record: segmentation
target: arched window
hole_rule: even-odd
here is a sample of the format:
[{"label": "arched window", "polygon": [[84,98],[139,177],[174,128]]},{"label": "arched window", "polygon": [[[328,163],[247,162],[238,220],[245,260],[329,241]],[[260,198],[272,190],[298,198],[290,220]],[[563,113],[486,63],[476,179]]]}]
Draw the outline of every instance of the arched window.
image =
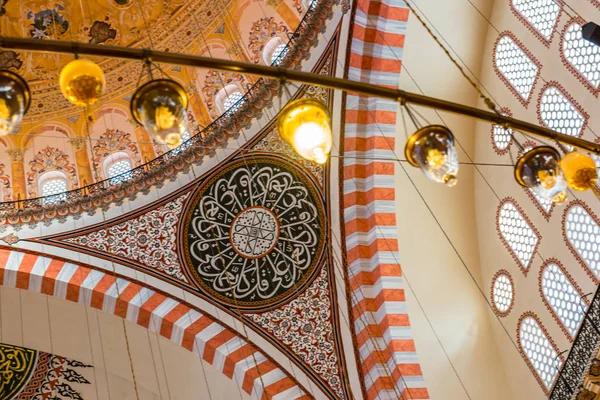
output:
[{"label": "arched window", "polygon": [[499,38],[496,43],[494,53],[494,68],[501,79],[508,85],[510,89],[525,106],[529,103],[532,90],[537,78],[540,69],[539,63],[529,52],[524,49],[516,39],[512,37],[512,34],[505,32]]},{"label": "arched window", "polygon": [[288,47],[283,38],[277,36],[270,39],[265,45],[263,51],[263,62],[267,65],[278,65],[286,55],[288,51]]},{"label": "arched window", "polygon": [[[507,153],[512,142],[512,138],[513,130],[510,128],[506,129],[502,126],[496,125],[492,125],[492,134],[491,136],[494,149],[497,154],[501,155]],[[513,116],[510,110],[506,108],[501,108],[498,112],[504,116],[511,117]]]},{"label": "arched window", "polygon": [[562,364],[562,360],[557,357],[557,352],[554,344],[549,337],[546,331],[541,325],[537,317],[532,313],[525,313],[521,318],[518,327],[518,339],[519,345],[522,355],[526,360],[545,392],[548,393],[557,375],[557,369]]},{"label": "arched window", "polygon": [[513,11],[520,20],[529,26],[536,36],[545,43],[549,44],[556,25],[560,9],[554,0],[511,0],[511,4]]},{"label": "arched window", "polygon": [[492,285],[491,294],[493,305],[497,314],[504,316],[508,315],[514,303],[514,287],[512,279],[506,270],[499,270],[492,279]]},{"label": "arched window", "polygon": [[117,185],[132,178],[133,175],[132,171],[132,165],[130,156],[124,152],[118,152],[110,155],[103,161],[103,170],[105,175],[105,179],[110,179],[109,183],[112,185]]},{"label": "arched window", "polygon": [[244,101],[243,95],[237,85],[233,84],[229,84],[223,88],[218,91],[215,97],[215,103],[220,113],[232,114],[236,111],[243,105]]},{"label": "arched window", "polygon": [[49,171],[40,176],[38,180],[39,192],[44,198],[44,204],[52,204],[61,201],[67,200],[68,183],[66,175],[59,171]]},{"label": "arched window", "polygon": [[579,290],[571,280],[565,273],[557,260],[548,260],[541,270],[539,283],[547,306],[551,309],[560,322],[562,327],[566,334],[573,339],[582,320],[587,307],[583,301]]},{"label": "arched window", "polygon": [[600,280],[600,221],[583,202],[573,201],[568,207],[563,216],[563,234],[566,239],[568,246],[581,264],[583,265],[590,276],[597,281]]},{"label": "arched window", "polygon": [[522,212],[520,208],[510,199],[504,199],[500,205],[497,214],[497,228],[503,242],[513,257],[518,263],[525,275],[527,274],[534,254],[536,252],[540,237],[538,233],[532,225],[529,220]]},{"label": "arched window", "polygon": [[600,85],[600,47],[582,38],[581,26],[579,22],[574,21],[567,25],[562,34],[561,41],[561,55],[570,71],[578,76],[580,81],[586,85],[592,92],[596,93]]},{"label": "arched window", "polygon": [[557,82],[548,82],[540,93],[538,109],[538,115],[540,122],[549,128],[557,131],[561,133],[576,137],[580,135],[587,122],[588,116],[562,88]]}]

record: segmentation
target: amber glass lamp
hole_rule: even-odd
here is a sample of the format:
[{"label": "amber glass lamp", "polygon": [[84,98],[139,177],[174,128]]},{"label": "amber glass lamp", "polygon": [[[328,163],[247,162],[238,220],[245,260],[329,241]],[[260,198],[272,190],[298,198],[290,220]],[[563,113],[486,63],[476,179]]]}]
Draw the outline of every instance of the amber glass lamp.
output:
[{"label": "amber glass lamp", "polygon": [[132,115],[137,122],[144,126],[150,135],[170,149],[176,148],[182,144],[182,137],[188,130],[187,110],[189,99],[185,89],[175,81],[168,79],[156,79],[148,82],[137,89],[132,98],[130,105]]},{"label": "amber glass lamp", "polygon": [[0,70],[0,137],[13,132],[17,125],[21,122],[31,103],[31,95],[30,90],[26,82],[19,75],[7,70]]},{"label": "amber glass lamp", "polygon": [[515,178],[519,184],[530,189],[541,198],[551,201],[557,204],[561,204],[565,202],[567,198],[566,190],[567,186],[566,181],[560,166],[560,155],[557,150],[549,146],[539,146],[528,151],[518,160],[514,170]]},{"label": "amber glass lamp", "polygon": [[104,91],[105,87],[105,77],[101,68],[95,63],[89,60],[83,59],[76,59],[69,63],[62,69],[59,80],[59,85],[63,94],[68,101],[77,106],[84,107],[88,107],[98,102]]},{"label": "amber glass lamp", "polygon": [[422,128],[417,131],[408,138],[405,147],[405,157],[410,164],[421,169],[428,178],[435,182],[442,183],[450,187],[457,185],[457,176],[459,168],[458,156],[454,144],[454,137],[451,131],[444,126],[438,125],[431,125]]},{"label": "amber glass lamp", "polygon": [[305,98],[292,101],[283,108],[277,122],[277,127],[279,135],[302,157],[306,159],[323,165],[327,160],[332,148],[332,138],[331,119],[329,111],[326,105],[321,101],[314,99]]},{"label": "amber glass lamp", "polygon": [[592,158],[586,154],[575,151],[571,151],[561,159],[560,166],[565,177],[568,186],[577,191],[586,191],[595,187],[598,176],[596,164]]}]

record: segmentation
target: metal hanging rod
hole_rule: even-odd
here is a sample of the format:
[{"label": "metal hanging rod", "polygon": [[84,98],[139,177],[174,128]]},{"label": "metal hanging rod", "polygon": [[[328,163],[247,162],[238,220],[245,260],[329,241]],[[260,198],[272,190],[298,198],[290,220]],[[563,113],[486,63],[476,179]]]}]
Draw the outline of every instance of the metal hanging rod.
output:
[{"label": "metal hanging rod", "polygon": [[560,133],[544,127],[477,108],[405,91],[371,84],[283,68],[248,63],[236,61],[145,49],[63,41],[0,36],[0,48],[5,49],[38,52],[72,54],[141,61],[148,60],[161,63],[242,73],[275,79],[282,81],[291,81],[341,90],[352,93],[388,99],[405,104],[411,104],[453,113],[500,125],[546,139],[553,140],[600,155],[600,145],[583,139]]}]

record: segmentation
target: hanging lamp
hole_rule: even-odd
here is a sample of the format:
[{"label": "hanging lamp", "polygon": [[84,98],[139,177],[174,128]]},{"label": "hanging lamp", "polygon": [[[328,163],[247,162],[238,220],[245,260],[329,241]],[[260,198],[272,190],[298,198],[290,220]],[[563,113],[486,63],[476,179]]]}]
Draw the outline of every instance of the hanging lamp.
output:
[{"label": "hanging lamp", "polygon": [[137,89],[132,98],[130,105],[131,113],[135,120],[145,128],[151,136],[161,143],[166,145],[170,149],[176,148],[182,144],[183,136],[188,130],[187,110],[189,99],[185,89],[178,83],[169,79],[156,79],[148,82]]},{"label": "hanging lamp", "polygon": [[331,119],[329,111],[326,105],[322,102],[316,99],[308,98],[293,100],[283,108],[277,121],[277,127],[279,135],[302,157],[306,159],[323,165],[327,160],[332,148],[332,138]]},{"label": "hanging lamp", "polygon": [[21,122],[31,103],[31,92],[25,80],[15,73],[8,70],[0,70],[0,136],[6,135],[14,131],[17,125]]},{"label": "hanging lamp", "polygon": [[589,155],[576,151],[572,151],[568,153],[561,159],[560,164],[561,169],[564,175],[568,186],[577,191],[584,191],[595,188],[598,176],[597,167],[595,162]]},{"label": "hanging lamp", "polygon": [[77,106],[88,108],[98,102],[104,92],[105,86],[105,78],[104,73],[100,67],[95,63],[86,59],[75,59],[67,64],[61,71],[59,79],[59,85],[64,96],[68,101]]},{"label": "hanging lamp", "polygon": [[408,138],[405,147],[405,155],[408,162],[412,165],[421,169],[428,178],[435,182],[442,183],[449,187],[455,186],[458,183],[457,176],[459,168],[458,156],[454,144],[454,136],[450,130],[444,126],[438,125],[428,125],[418,130]]},{"label": "hanging lamp", "polygon": [[520,185],[529,188],[540,197],[546,200],[551,201],[557,204],[561,204],[565,202],[567,198],[566,190],[567,186],[566,180],[560,167],[560,155],[557,150],[549,146],[538,146],[528,151],[520,157],[515,166],[514,173],[515,178]]}]

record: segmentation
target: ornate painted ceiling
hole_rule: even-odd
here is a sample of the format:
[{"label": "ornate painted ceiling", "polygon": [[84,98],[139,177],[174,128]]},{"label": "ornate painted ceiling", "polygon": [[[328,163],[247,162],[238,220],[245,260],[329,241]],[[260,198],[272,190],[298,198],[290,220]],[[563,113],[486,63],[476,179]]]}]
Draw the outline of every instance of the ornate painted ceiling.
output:
[{"label": "ornate painted ceiling", "polygon": [[[254,2],[249,0],[171,1],[152,0],[138,2],[123,0],[42,2],[10,0],[2,3],[2,34],[46,40],[52,39],[110,45],[139,47],[260,63],[270,63],[275,54],[281,54],[282,63],[296,63],[285,56],[294,52],[294,43],[288,44],[291,34],[302,28],[301,21],[308,8],[301,0]],[[5,51],[0,54],[0,67],[12,69],[26,79],[33,93],[31,107],[18,131],[0,139],[0,201],[22,200],[41,196],[42,177],[46,172],[58,171],[65,177],[67,190],[74,190],[109,178],[107,158],[116,153],[127,160],[131,169],[146,163],[167,151],[165,147],[150,139],[145,131],[132,120],[129,111],[129,100],[136,87],[149,79],[142,63],[110,59],[94,59],[105,71],[107,84],[104,96],[91,110],[94,121],[89,123],[82,110],[68,103],[63,97],[58,86],[58,76],[62,67],[74,57],[65,55]],[[255,77],[174,66],[162,66],[162,72],[155,68],[155,74],[165,73],[183,85],[191,97],[188,113],[191,136],[197,134],[227,111],[233,100],[245,95],[257,81]],[[247,96],[241,102],[254,103]]]}]

